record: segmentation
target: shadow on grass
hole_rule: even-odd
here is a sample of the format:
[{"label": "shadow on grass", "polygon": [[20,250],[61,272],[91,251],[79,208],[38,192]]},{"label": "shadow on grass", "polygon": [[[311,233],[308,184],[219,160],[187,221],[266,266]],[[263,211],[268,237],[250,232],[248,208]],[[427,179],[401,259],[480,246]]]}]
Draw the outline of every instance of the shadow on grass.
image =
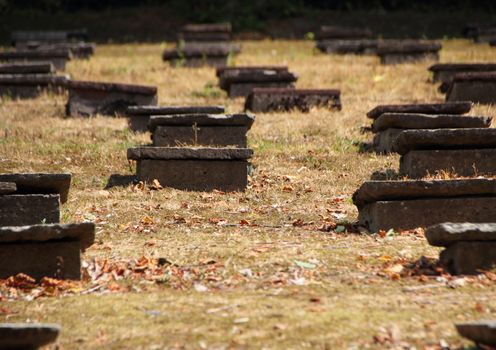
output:
[{"label": "shadow on grass", "polygon": [[138,181],[135,175],[128,175],[112,174],[109,178],[107,184],[104,189],[109,189],[115,187],[125,187],[134,184],[138,183]]}]

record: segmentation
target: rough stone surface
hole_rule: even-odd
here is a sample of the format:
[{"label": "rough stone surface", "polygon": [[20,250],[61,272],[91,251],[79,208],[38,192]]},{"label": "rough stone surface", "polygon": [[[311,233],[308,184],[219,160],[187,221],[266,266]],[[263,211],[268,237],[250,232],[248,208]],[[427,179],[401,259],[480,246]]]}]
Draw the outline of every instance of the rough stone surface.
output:
[{"label": "rough stone surface", "polygon": [[12,194],[12,193],[16,192],[17,188],[15,183],[13,182],[0,182],[0,195]]},{"label": "rough stone surface", "polygon": [[253,91],[253,89],[258,88],[278,88],[287,89],[289,88],[294,89],[295,85],[291,82],[286,82],[265,82],[243,83],[233,83],[229,84],[227,88],[228,96],[231,98],[242,97],[246,97],[250,95]]},{"label": "rough stone surface", "polygon": [[496,175],[496,148],[490,149],[472,149],[450,150],[412,150],[401,157],[400,164],[399,173],[410,178],[420,178],[443,171],[465,177],[485,175],[492,176]]},{"label": "rough stone surface", "polygon": [[433,82],[437,82],[450,83],[455,75],[460,73],[481,72],[489,72],[496,71],[496,64],[492,63],[443,63],[441,64],[436,64],[432,65],[429,69],[433,74]]},{"label": "rough stone surface", "polygon": [[439,129],[407,130],[400,133],[393,142],[393,150],[399,154],[403,155],[413,150],[438,149],[469,149],[496,148],[496,129],[492,128],[466,128],[462,129]]},{"label": "rough stone surface", "polygon": [[162,116],[154,115],[150,118],[149,126],[149,130],[153,132],[157,126],[191,126],[195,125],[202,126],[243,126],[250,129],[255,120],[254,115],[243,113],[241,114],[234,114],[226,115],[220,114],[216,115],[206,114],[195,114],[173,115],[166,115]]},{"label": "rough stone surface", "polygon": [[219,78],[219,84],[221,88],[227,90],[231,84],[240,83],[292,83],[297,81],[298,77],[294,74],[288,71],[282,70],[260,70],[241,70],[237,71],[235,70],[225,71]]},{"label": "rough stone surface", "polygon": [[17,189],[17,194],[60,194],[60,202],[64,203],[67,201],[71,180],[71,174],[65,173],[58,174],[44,173],[21,173],[5,174],[0,174],[0,181],[5,182],[12,182],[16,183]]},{"label": "rough stone surface", "polygon": [[447,247],[457,242],[464,241],[492,241],[496,243],[496,223],[472,223],[468,222],[462,223],[450,223],[443,223],[429,227],[425,230],[425,235],[430,245],[441,247]]},{"label": "rough stone surface", "polygon": [[55,69],[51,63],[35,63],[30,62],[26,63],[20,63],[4,64],[0,64],[0,74],[50,74],[55,72]]},{"label": "rough stone surface", "polygon": [[350,27],[328,26],[321,26],[318,36],[318,39],[365,39],[373,37],[373,33],[367,28]]},{"label": "rough stone surface", "polygon": [[456,324],[457,332],[462,336],[473,341],[478,344],[482,344],[490,346],[496,346],[496,320],[482,320],[480,321]]},{"label": "rough stone surface", "polygon": [[24,243],[10,243],[0,244],[0,279],[4,279],[21,273],[26,274],[37,280],[47,277],[61,279],[79,280],[81,278],[80,249],[80,241],[46,241],[48,242]]},{"label": "rough stone surface", "polygon": [[386,105],[379,105],[377,106],[367,113],[367,118],[376,119],[381,115],[385,113],[410,113],[433,114],[455,114],[459,115],[468,113],[472,107],[472,102],[468,101],[464,101],[462,102],[434,103],[420,104],[408,104]]},{"label": "rough stone surface", "polygon": [[172,115],[195,114],[218,114],[226,112],[223,106],[168,106],[170,107],[162,106],[129,106],[124,114],[129,118],[129,126],[131,130],[144,132],[148,130],[148,125],[151,116]]},{"label": "rough stone surface", "polygon": [[268,70],[281,72],[279,71],[288,71],[288,67],[286,66],[236,66],[234,67],[220,67],[216,69],[216,77],[220,77],[225,73],[241,72],[248,71],[250,72],[255,71],[264,71]]},{"label": "rough stone surface", "polygon": [[164,147],[173,147],[189,145],[198,146],[227,147],[231,146],[243,148],[247,148],[247,137],[248,127],[244,126],[179,126],[172,125],[168,126],[157,126],[152,135],[153,146]]},{"label": "rough stone surface", "polygon": [[383,131],[377,132],[374,136],[372,146],[374,151],[378,153],[384,154],[394,152],[392,147],[393,143],[396,138],[404,129],[389,128]]},{"label": "rough stone surface", "polygon": [[202,147],[198,148],[190,147],[140,147],[138,148],[129,148],[127,152],[127,158],[133,160],[153,159],[156,160],[232,160],[245,160],[251,158],[254,152],[250,149],[242,148],[212,148]]},{"label": "rough stone surface", "polygon": [[469,73],[457,74],[453,77],[446,96],[446,101],[470,101],[475,103],[488,104],[496,103],[496,72],[483,72],[481,73]]},{"label": "rough stone surface", "polygon": [[11,62],[50,62],[54,66],[56,70],[65,70],[66,62],[71,59],[71,54],[69,50],[55,50],[51,51],[33,50],[27,50],[23,51],[8,51],[0,52],[0,61]]},{"label": "rough stone surface", "polygon": [[68,80],[68,76],[56,76],[49,74],[29,74],[1,75],[0,73],[0,95],[10,96],[12,98],[34,98],[44,91],[50,91],[56,93],[60,93],[65,91],[65,86]]},{"label": "rough stone surface", "polygon": [[460,275],[473,275],[478,274],[484,271],[490,270],[496,267],[496,242],[477,242],[473,241],[467,242],[461,241],[451,245],[440,253],[440,262],[451,274]]},{"label": "rough stone surface", "polygon": [[420,41],[410,40],[393,40],[389,41],[384,41],[379,43],[378,50],[378,55],[397,54],[406,54],[429,53],[437,53],[442,47],[441,43],[435,42]]},{"label": "rough stone surface", "polygon": [[0,196],[0,226],[13,226],[34,225],[42,223],[58,223],[60,219],[59,200],[59,195],[53,195],[32,194],[28,195],[6,195]]},{"label": "rough stone surface", "polygon": [[122,84],[75,81],[71,81],[68,85],[69,91],[69,99],[66,108],[67,114],[71,116],[89,116],[99,114],[107,115],[124,114],[129,106],[144,105],[153,105],[157,103],[157,87]]},{"label": "rough stone surface", "polygon": [[0,348],[8,350],[35,350],[41,347],[49,344],[55,342],[60,332],[60,326],[55,324],[23,323],[0,323]]},{"label": "rough stone surface", "polygon": [[17,44],[18,42],[33,41],[58,42],[63,42],[73,40],[87,40],[88,38],[87,29],[75,29],[73,30],[44,31],[14,31],[11,36],[12,42]]},{"label": "rough stone surface", "polygon": [[492,121],[492,117],[476,116],[444,115],[423,114],[407,113],[384,113],[375,120],[372,126],[373,132],[379,132],[390,128],[403,129],[429,129],[452,128],[485,128],[490,126]]},{"label": "rough stone surface", "polygon": [[366,55],[377,54],[377,49],[379,44],[379,40],[361,39],[357,39],[353,40],[322,40],[317,42],[316,47],[321,51],[325,53],[334,54],[362,54]]},{"label": "rough stone surface", "polygon": [[323,89],[319,90],[301,89],[288,89],[266,88],[255,88],[246,99],[245,104],[245,109],[255,112],[287,111],[297,109],[303,112],[307,112],[313,107],[321,107],[341,109],[340,90],[335,90]]},{"label": "rough stone surface", "polygon": [[41,224],[26,226],[10,226],[0,227],[0,244],[9,243],[59,241],[78,241],[82,250],[84,250],[91,246],[94,242],[95,234],[95,223],[86,222],[85,223],[69,224]]},{"label": "rough stone surface", "polygon": [[399,230],[412,229],[419,227],[426,227],[445,222],[466,222],[470,221],[476,223],[489,222],[493,221],[496,216],[496,196],[489,197],[479,196],[471,196],[459,197],[451,196],[444,198],[439,198],[443,196],[422,196],[424,198],[404,200],[381,200],[367,204],[359,208],[359,223],[367,228],[372,232],[383,230],[395,229]]},{"label": "rough stone surface", "polygon": [[49,43],[41,41],[29,41],[16,44],[16,50],[33,50],[44,51],[69,50],[72,56],[72,57],[80,59],[88,59],[94,54],[96,46],[94,43],[78,42],[69,42]]},{"label": "rough stone surface", "polygon": [[[354,203],[359,209],[369,203],[380,201],[392,201],[425,198],[472,196],[496,196],[496,179],[475,178],[471,179],[433,180],[414,180],[392,181],[367,181],[354,193],[353,198]],[[448,222],[451,220],[446,220],[442,222]],[[486,222],[493,222],[491,220]]]},{"label": "rough stone surface", "polygon": [[203,191],[210,191],[215,189],[228,192],[231,191],[242,191],[247,187],[248,162],[243,160],[188,160],[190,159],[180,160],[175,159],[169,160],[156,160],[144,159],[137,162],[137,176],[139,180],[150,182],[157,179],[163,187],[171,187],[184,190]]}]

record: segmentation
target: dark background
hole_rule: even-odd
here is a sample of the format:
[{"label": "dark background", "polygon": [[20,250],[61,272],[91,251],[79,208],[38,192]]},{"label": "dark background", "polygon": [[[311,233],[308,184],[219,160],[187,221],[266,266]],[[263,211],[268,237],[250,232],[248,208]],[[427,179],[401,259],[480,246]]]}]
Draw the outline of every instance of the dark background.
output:
[{"label": "dark background", "polygon": [[182,24],[190,22],[217,22],[228,21],[232,23],[234,31],[239,38],[303,38],[307,32],[316,32],[321,24],[366,26],[382,37],[443,38],[442,37],[458,37],[466,23],[493,23],[496,10],[496,0],[326,0],[212,0],[208,1],[194,0],[0,0],[0,42],[8,44],[11,30],[41,30],[70,29],[83,27],[88,29],[91,39],[100,42],[114,41],[119,42],[146,41],[152,42],[174,40],[176,31]]}]

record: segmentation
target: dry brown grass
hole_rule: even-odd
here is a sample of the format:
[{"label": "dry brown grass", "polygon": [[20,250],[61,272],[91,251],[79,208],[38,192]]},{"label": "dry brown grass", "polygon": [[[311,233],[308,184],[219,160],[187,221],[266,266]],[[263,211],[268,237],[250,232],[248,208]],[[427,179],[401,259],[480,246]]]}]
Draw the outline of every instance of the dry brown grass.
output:
[{"label": "dry brown grass", "polygon": [[[255,153],[251,185],[244,194],[197,193],[174,190],[149,191],[131,187],[102,190],[111,173],[132,174],[126,158],[127,147],[148,142],[150,135],[134,135],[127,130],[125,120],[101,117],[89,119],[64,118],[65,96],[43,96],[33,101],[1,101],[0,106],[0,172],[25,171],[72,172],[73,178],[70,200],[63,208],[63,222],[95,220],[98,226],[96,244],[84,254],[83,260],[127,261],[141,257],[164,258],[177,266],[169,266],[161,282],[150,282],[143,278],[119,280],[116,284],[98,281],[106,287],[91,294],[9,301],[0,299],[0,320],[9,321],[61,322],[63,331],[58,343],[59,349],[67,349],[266,348],[377,349],[413,346],[420,350],[443,339],[455,347],[461,344],[452,324],[456,321],[490,317],[496,310],[495,285],[487,278],[459,280],[420,276],[412,278],[397,270],[398,265],[418,260],[422,255],[436,257],[439,249],[431,248],[419,234],[364,235],[321,231],[326,227],[351,230],[357,214],[349,199],[354,190],[377,169],[398,167],[398,157],[359,153],[355,142],[365,141],[371,136],[359,134],[359,127],[367,123],[365,113],[377,104],[443,100],[429,80],[426,63],[387,67],[380,66],[376,57],[330,56],[314,53],[312,42],[294,41],[243,42],[243,53],[234,59],[236,64],[286,64],[300,76],[298,87],[341,88],[343,107],[341,112],[316,109],[305,115],[298,112],[259,114],[248,140]],[[173,69],[159,59],[164,45],[101,45],[90,62],[71,61],[67,70],[74,78],[158,85],[160,104],[223,104],[231,113],[242,110],[243,100],[228,100],[217,87],[213,69]],[[445,41],[441,61],[491,61],[495,51],[463,41]],[[401,341],[390,345],[380,329],[395,326],[401,331]],[[476,106],[474,114],[494,115],[493,107]],[[188,272],[180,280],[170,269]],[[81,289],[93,288],[93,282],[83,282]]]}]

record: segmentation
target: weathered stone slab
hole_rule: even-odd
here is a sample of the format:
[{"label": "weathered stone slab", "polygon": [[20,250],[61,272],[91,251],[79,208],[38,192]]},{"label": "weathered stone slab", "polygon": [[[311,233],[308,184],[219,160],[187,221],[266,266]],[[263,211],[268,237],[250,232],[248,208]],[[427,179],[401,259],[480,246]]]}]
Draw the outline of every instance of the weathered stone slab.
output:
[{"label": "weathered stone slab", "polygon": [[152,138],[153,142],[153,146],[163,147],[194,146],[229,147],[234,147],[247,148],[247,139],[246,135],[248,131],[247,126],[158,126],[153,133]]},{"label": "weathered stone slab", "polygon": [[234,67],[220,67],[216,69],[216,77],[220,77],[225,73],[229,74],[248,71],[248,72],[257,71],[278,71],[276,72],[288,71],[288,67],[286,66],[236,66]]},{"label": "weathered stone slab", "polygon": [[474,222],[478,223],[494,221],[496,214],[496,196],[474,196],[471,195],[463,197],[447,196],[427,197],[405,200],[381,200],[367,204],[359,209],[359,224],[366,227],[372,232],[393,229],[398,230],[413,229],[419,227],[426,227],[445,222]]},{"label": "weathered stone slab", "polygon": [[367,28],[351,27],[329,26],[321,26],[318,36],[318,39],[365,39],[373,37],[373,33]]},{"label": "weathered stone slab", "polygon": [[464,128],[462,129],[431,129],[405,130],[397,136],[393,143],[393,151],[403,155],[413,150],[458,149],[469,149],[496,148],[496,129],[492,128]]},{"label": "weathered stone slab", "polygon": [[459,115],[468,113],[472,107],[472,102],[466,101],[460,102],[434,103],[410,104],[378,105],[367,113],[367,118],[376,119],[384,113],[410,113],[433,114],[455,114]]},{"label": "weathered stone slab", "polygon": [[219,114],[215,115],[202,113],[203,114],[196,113],[194,114],[168,115],[155,115],[151,116],[149,124],[149,130],[153,132],[158,126],[191,126],[195,125],[200,126],[243,126],[250,129],[256,119],[253,115],[244,113],[238,114],[227,114],[229,115]]},{"label": "weathered stone slab", "polygon": [[31,62],[25,63],[20,63],[0,64],[0,74],[9,74],[7,75],[14,74],[51,74],[55,72],[55,69],[52,64],[48,62],[47,63],[39,62],[41,63]]},{"label": "weathered stone slab", "polygon": [[29,41],[16,44],[16,49],[24,51],[25,50],[39,50],[43,51],[64,50],[69,50],[74,58],[84,59],[88,59],[94,54],[96,47],[95,43],[77,42],[67,42],[49,43],[41,41]]},{"label": "weathered stone slab", "polygon": [[227,45],[207,46],[193,46],[191,45],[186,47],[163,51],[163,61],[170,61],[172,65],[176,66],[195,67],[207,66],[218,67],[226,66],[228,57],[231,52],[231,47]]},{"label": "weathered stone slab", "polygon": [[373,138],[372,147],[374,151],[381,154],[392,153],[393,151],[392,146],[396,138],[404,129],[389,128],[389,129],[384,130],[376,133]]},{"label": "weathered stone slab", "polygon": [[88,39],[88,35],[86,29],[75,29],[73,30],[44,31],[16,31],[12,32],[11,38],[13,43],[17,44],[19,42],[34,41],[57,42],[62,42],[74,40],[80,40],[84,41]]},{"label": "weathered stone slab", "polygon": [[399,173],[410,178],[419,178],[438,173],[443,171],[465,177],[486,175],[491,176],[496,175],[496,147],[489,149],[429,150],[412,150],[401,157],[400,164]]},{"label": "weathered stone slab", "polygon": [[71,59],[71,54],[69,50],[53,50],[48,51],[36,50],[27,50],[23,51],[6,51],[0,52],[0,61],[11,62],[50,62],[54,66],[56,70],[65,70],[66,62]]},{"label": "weathered stone slab", "polygon": [[481,72],[479,73],[467,73],[455,74],[452,79],[452,81],[447,92],[446,99],[448,101],[470,101],[475,103],[488,104],[496,103],[496,72]]},{"label": "weathered stone slab", "polygon": [[441,82],[440,90],[443,94],[447,92],[454,76],[461,73],[482,72],[492,72],[496,71],[496,64],[490,63],[444,63],[442,64],[436,64],[432,65],[429,69],[433,74],[433,82]]},{"label": "weathered stone slab", "polygon": [[474,322],[460,323],[456,324],[457,332],[462,336],[473,341],[477,344],[489,346],[496,346],[496,320],[482,320]]},{"label": "weathered stone slab", "polygon": [[148,125],[151,116],[170,115],[197,114],[205,113],[208,114],[218,114],[226,112],[223,106],[131,106],[126,109],[125,115],[129,118],[129,126],[131,130],[144,132],[148,130]]},{"label": "weathered stone slab", "polygon": [[249,95],[254,88],[294,88],[294,83],[299,78],[294,74],[290,72],[282,70],[256,70],[225,71],[219,79],[219,84],[222,89],[228,92],[229,97],[245,97]]},{"label": "weathered stone slab", "polygon": [[0,182],[0,195],[12,194],[12,193],[16,192],[17,188],[15,183],[11,182]]},{"label": "weathered stone slab", "polygon": [[[353,195],[354,204],[360,209],[364,205],[380,201],[387,201],[408,200],[424,198],[438,198],[470,196],[496,196],[496,179],[474,178],[470,179],[434,180],[415,180],[393,181],[366,181],[361,186]],[[459,220],[446,220],[442,222],[459,222]],[[491,219],[485,222],[492,222]]]},{"label": "weathered stone slab", "polygon": [[472,223],[468,222],[462,223],[443,223],[429,227],[425,231],[425,235],[430,245],[441,247],[448,247],[460,241],[491,241],[496,242],[496,223]]},{"label": "weathered stone slab", "polygon": [[303,89],[255,88],[246,99],[245,104],[245,110],[250,110],[256,112],[289,111],[295,109],[299,110],[303,112],[307,112],[313,107],[333,108],[341,110],[340,90],[324,89]]},{"label": "weathered stone slab", "polygon": [[5,173],[0,175],[0,182],[12,182],[16,184],[17,188],[16,194],[60,194],[60,202],[64,203],[67,201],[71,180],[71,174],[65,173],[58,174],[46,173],[17,173],[9,174]]},{"label": "weathered stone slab", "polygon": [[478,242],[472,241],[468,242],[462,241],[453,244],[440,253],[440,263],[451,273],[457,275],[473,275],[478,274],[484,271],[490,270],[496,267],[496,242]]},{"label": "weathered stone slab", "polygon": [[44,91],[49,91],[59,93],[65,91],[65,86],[69,80],[69,76],[57,76],[50,74],[16,74],[12,75],[4,74],[0,74],[0,96],[9,96],[12,98],[35,98]]},{"label": "weathered stone slab", "polygon": [[411,113],[382,113],[373,123],[372,128],[373,132],[379,132],[390,128],[403,129],[430,129],[453,128],[486,128],[490,126],[492,121],[492,117],[478,116],[443,115]]},{"label": "weathered stone slab", "polygon": [[129,106],[142,105],[152,105],[157,103],[157,88],[152,86],[97,82],[83,81],[70,81],[67,85],[69,92],[69,99],[66,108],[67,114],[71,116],[89,116],[99,114],[107,115],[124,114]]},{"label": "weathered stone slab", "polygon": [[377,50],[377,54],[380,58],[381,64],[394,64],[410,62],[416,62],[422,60],[439,60],[439,51],[443,48],[441,44],[436,42],[414,41],[409,40],[401,41],[391,40],[393,41],[384,41],[379,43]]},{"label": "weathered stone slab", "polygon": [[25,323],[0,323],[0,348],[7,350],[36,350],[39,348],[55,342],[60,332],[60,326],[55,324]]},{"label": "weathered stone slab", "polygon": [[129,148],[127,152],[127,158],[131,160],[153,159],[156,160],[181,160],[185,159],[194,160],[245,160],[251,158],[253,154],[252,149],[232,148],[215,148],[201,147],[197,148],[191,147],[139,147],[137,148]]},{"label": "weathered stone slab", "polygon": [[33,225],[43,223],[58,223],[60,219],[59,199],[59,195],[53,194],[33,194],[23,195],[16,194],[12,195],[4,195],[0,196],[0,226],[12,226]]},{"label": "weathered stone slab", "polygon": [[332,54],[355,54],[366,55],[377,54],[379,42],[378,40],[364,39],[353,39],[351,40],[321,40],[317,42],[316,47],[321,51],[325,53]]}]

